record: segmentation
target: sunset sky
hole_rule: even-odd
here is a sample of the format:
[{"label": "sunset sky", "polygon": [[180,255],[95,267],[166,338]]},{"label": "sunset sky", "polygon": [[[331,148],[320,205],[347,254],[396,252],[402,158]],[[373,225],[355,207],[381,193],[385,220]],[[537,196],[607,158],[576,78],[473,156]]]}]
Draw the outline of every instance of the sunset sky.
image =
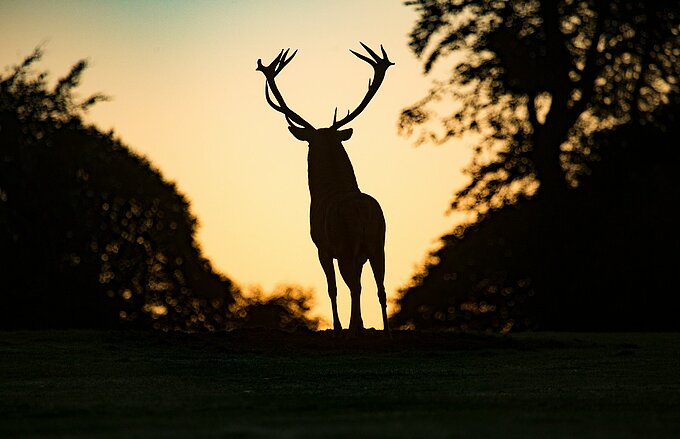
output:
[{"label": "sunset sky", "polygon": [[[86,119],[107,132],[110,128],[132,150],[146,157],[191,200],[192,212],[201,221],[197,236],[206,258],[245,290],[261,287],[267,293],[278,285],[293,284],[316,291],[315,313],[331,321],[325,279],[309,234],[306,146],[289,135],[284,117],[270,108],[264,98],[264,76],[255,70],[258,57],[268,64],[284,47],[300,50],[276,81],[291,108],[317,127],[329,126],[336,106],[340,115],[356,107],[365,93],[372,69],[348,51],[362,51],[359,40],[376,49],[382,44],[396,66],[389,69],[381,89],[363,113],[349,125],[355,133],[345,146],[354,166],[360,188],[380,201],[387,220],[386,287],[390,299],[407,283],[439,237],[463,219],[459,214],[445,215],[453,193],[466,181],[461,171],[470,157],[469,147],[461,143],[414,148],[414,140],[397,136],[397,121],[400,110],[424,96],[432,79],[422,75],[422,64],[407,48],[408,35],[416,18],[415,11],[396,0],[289,1],[279,0],[183,1],[158,0],[134,1],[57,1],[3,0],[0,4],[0,59],[3,69],[17,64],[41,43],[46,53],[38,68],[49,70],[52,80],[64,76],[75,62],[86,57],[91,63],[78,90],[82,97],[100,91],[113,99],[96,105]],[[379,305],[368,264],[364,268],[362,306],[365,326],[382,328]],[[340,317],[345,328],[349,319],[349,292],[338,276]]]}]

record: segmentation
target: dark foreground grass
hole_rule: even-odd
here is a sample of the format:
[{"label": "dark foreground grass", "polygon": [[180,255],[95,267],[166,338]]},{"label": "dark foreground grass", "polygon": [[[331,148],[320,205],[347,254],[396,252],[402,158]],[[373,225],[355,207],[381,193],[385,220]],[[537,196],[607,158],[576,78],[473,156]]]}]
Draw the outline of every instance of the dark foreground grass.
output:
[{"label": "dark foreground grass", "polygon": [[390,342],[372,331],[360,340],[333,338],[329,332],[288,334],[258,331],[203,335],[130,332],[47,331],[41,332],[0,332],[0,438],[21,437],[273,437],[536,438],[646,438],[680,438],[680,334],[522,334],[506,337],[398,332]]}]

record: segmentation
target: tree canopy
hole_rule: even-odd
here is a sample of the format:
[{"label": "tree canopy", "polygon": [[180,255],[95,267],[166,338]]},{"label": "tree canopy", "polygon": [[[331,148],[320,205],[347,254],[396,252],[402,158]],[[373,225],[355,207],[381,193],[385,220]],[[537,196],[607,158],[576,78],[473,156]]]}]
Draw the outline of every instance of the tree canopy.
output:
[{"label": "tree canopy", "polygon": [[679,237],[670,211],[680,198],[677,179],[677,117],[679,105],[680,6],[677,2],[575,1],[418,0],[405,2],[420,14],[411,34],[410,47],[423,60],[426,74],[448,60],[454,65],[447,80],[436,80],[428,96],[402,112],[400,128],[407,136],[419,131],[419,142],[442,143],[474,132],[478,139],[471,164],[466,168],[470,182],[456,194],[451,207],[479,213],[476,222],[460,226],[441,239],[442,247],[434,252],[399,297],[393,323],[401,327],[480,329],[500,331],[531,328],[554,329],[678,329],[678,324],[672,313],[679,301],[671,289],[674,269],[667,249],[677,248]]},{"label": "tree canopy", "polygon": [[669,94],[677,93],[680,70],[680,5],[675,1],[533,0],[413,0],[405,3],[417,10],[419,18],[410,35],[410,47],[424,62],[425,73],[431,72],[436,63],[453,62],[449,78],[436,81],[428,95],[401,113],[400,131],[408,135],[420,130],[419,140],[439,143],[470,133],[478,133],[480,140],[474,150],[473,160],[466,170],[471,179],[455,196],[452,207],[482,212],[536,193],[557,201],[566,188],[577,186],[582,176],[590,172],[589,164],[600,156],[584,139],[595,132],[629,122],[653,122],[653,110],[667,103]]},{"label": "tree canopy", "polygon": [[[673,209],[680,199],[680,187],[677,174],[680,101],[676,94],[674,102],[655,111],[655,125],[630,123],[597,133],[588,142],[602,152],[602,159],[592,164],[592,174],[583,178],[582,185],[563,197],[560,219],[548,227],[544,225],[543,204],[542,200],[527,200],[495,210],[477,222],[461,226],[442,238],[442,247],[432,253],[424,266],[401,292],[392,322],[397,327],[503,331],[533,329],[588,330],[679,330],[680,322],[675,315],[680,299],[675,292],[675,261],[672,251],[680,245],[680,237]],[[545,241],[560,247],[559,267],[551,273],[554,277],[542,285],[537,282],[545,268]],[[549,290],[539,289],[546,284]]]},{"label": "tree canopy", "polygon": [[113,135],[84,124],[81,117],[90,106],[106,98],[98,94],[78,101],[73,93],[87,64],[84,60],[79,62],[50,88],[47,72],[34,72],[33,65],[42,57],[42,49],[37,50],[0,79],[0,256],[3,275],[0,281],[0,327],[114,327],[122,325],[165,329],[204,330],[225,329],[230,315],[229,308],[238,292],[231,280],[215,272],[203,256],[194,238],[197,222],[191,213],[187,199],[145,159],[133,153]]}]

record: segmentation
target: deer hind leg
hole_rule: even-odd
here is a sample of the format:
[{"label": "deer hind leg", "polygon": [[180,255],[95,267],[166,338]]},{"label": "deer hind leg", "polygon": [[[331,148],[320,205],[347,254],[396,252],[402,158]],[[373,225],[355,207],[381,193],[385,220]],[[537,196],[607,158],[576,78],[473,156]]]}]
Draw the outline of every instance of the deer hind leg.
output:
[{"label": "deer hind leg", "polygon": [[326,277],[328,286],[328,293],[331,301],[333,320],[333,328],[335,333],[338,333],[342,331],[342,325],[339,318],[337,303],[337,289],[333,259],[330,255],[320,249],[318,253],[320,262]]},{"label": "deer hind leg", "polygon": [[378,297],[382,310],[383,328],[387,333],[391,335],[387,316],[387,304],[386,293],[384,285],[385,265],[385,257],[384,250],[380,249],[377,253],[369,258],[369,259],[376,284]]},{"label": "deer hind leg", "polygon": [[360,299],[361,293],[361,275],[363,264],[354,259],[347,258],[345,259],[339,259],[338,264],[341,275],[344,281],[350,290],[351,298],[351,308],[350,323],[349,327],[351,335],[355,335],[364,329],[362,320]]}]

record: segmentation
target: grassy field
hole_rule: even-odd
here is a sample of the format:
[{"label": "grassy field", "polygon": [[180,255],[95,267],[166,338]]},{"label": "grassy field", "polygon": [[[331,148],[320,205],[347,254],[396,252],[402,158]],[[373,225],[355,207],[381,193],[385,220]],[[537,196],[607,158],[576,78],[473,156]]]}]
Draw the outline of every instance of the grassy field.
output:
[{"label": "grassy field", "polygon": [[286,334],[277,332],[255,331],[200,335],[136,332],[44,331],[36,332],[0,332],[0,438],[55,437],[273,437],[536,438],[663,438],[680,437],[680,334],[566,334],[544,333],[520,334],[506,337],[398,332],[389,341],[373,330],[360,340],[332,337],[330,332]]}]

